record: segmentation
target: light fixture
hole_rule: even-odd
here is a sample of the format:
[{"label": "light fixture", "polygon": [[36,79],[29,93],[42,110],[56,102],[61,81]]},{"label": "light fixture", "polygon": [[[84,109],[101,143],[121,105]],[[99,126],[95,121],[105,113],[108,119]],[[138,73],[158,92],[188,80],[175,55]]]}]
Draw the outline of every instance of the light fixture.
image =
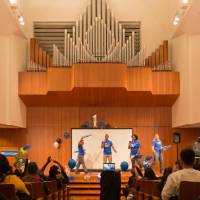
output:
[{"label": "light fixture", "polygon": [[173,23],[173,25],[176,25],[174,26],[178,25],[178,22],[174,20]]},{"label": "light fixture", "polygon": [[13,7],[17,7],[17,0],[9,0],[10,5]]},{"label": "light fixture", "polygon": [[25,24],[25,22],[23,20],[21,23],[20,21],[20,25],[24,26]]},{"label": "light fixture", "polygon": [[174,19],[174,21],[178,22],[179,20],[180,22],[180,18],[177,14]]},{"label": "light fixture", "polygon": [[189,4],[189,0],[182,0],[180,1],[181,7],[181,8],[186,9]]},{"label": "light fixture", "polygon": [[24,17],[23,16],[19,16],[18,20],[20,23],[24,21]]}]

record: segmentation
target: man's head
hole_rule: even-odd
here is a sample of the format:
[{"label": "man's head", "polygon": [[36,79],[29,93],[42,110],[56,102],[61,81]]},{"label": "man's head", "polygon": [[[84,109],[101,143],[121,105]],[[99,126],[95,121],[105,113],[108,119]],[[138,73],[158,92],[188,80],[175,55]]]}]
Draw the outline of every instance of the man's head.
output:
[{"label": "man's head", "polygon": [[200,137],[198,137],[197,140],[198,143],[200,143]]},{"label": "man's head", "polygon": [[184,149],[181,151],[181,160],[183,164],[183,167],[192,167],[195,159],[195,153],[192,149],[188,148]]},{"label": "man's head", "polygon": [[109,139],[109,135],[107,134],[105,134],[105,140],[108,140]]}]

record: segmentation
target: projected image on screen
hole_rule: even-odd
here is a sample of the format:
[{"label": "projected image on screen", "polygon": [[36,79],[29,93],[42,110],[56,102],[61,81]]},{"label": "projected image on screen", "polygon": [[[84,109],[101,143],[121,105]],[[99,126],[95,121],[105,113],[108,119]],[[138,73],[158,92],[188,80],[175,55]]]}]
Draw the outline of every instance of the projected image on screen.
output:
[{"label": "projected image on screen", "polygon": [[112,163],[115,163],[115,169],[120,169],[120,165],[122,161],[126,161],[129,163],[129,167],[131,166],[130,157],[130,151],[128,148],[128,144],[131,139],[132,131],[132,129],[72,129],[72,158],[76,160],[77,158],[78,143],[81,138],[85,136],[89,136],[84,138],[85,159],[85,163],[88,169],[102,169],[103,167],[103,149],[101,149],[101,144],[105,139],[105,134],[109,134],[109,140],[111,140],[117,152],[112,151]]}]

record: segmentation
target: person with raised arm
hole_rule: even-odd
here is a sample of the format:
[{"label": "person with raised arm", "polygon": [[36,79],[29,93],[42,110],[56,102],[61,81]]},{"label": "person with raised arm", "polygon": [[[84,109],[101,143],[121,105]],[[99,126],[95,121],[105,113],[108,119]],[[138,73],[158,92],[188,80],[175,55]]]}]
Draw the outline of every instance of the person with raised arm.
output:
[{"label": "person with raised arm", "polygon": [[85,164],[84,157],[85,153],[85,149],[83,148],[84,144],[84,141],[83,136],[78,143],[78,154],[77,161],[78,159],[77,163],[75,173],[78,173],[78,171],[80,167],[81,164],[83,168],[85,173],[86,173],[88,172]]}]

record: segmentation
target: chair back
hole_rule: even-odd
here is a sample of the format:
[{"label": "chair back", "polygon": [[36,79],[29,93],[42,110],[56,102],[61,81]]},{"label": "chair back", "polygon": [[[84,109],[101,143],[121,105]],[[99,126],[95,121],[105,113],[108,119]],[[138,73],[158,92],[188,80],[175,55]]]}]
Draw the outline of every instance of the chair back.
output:
[{"label": "chair back", "polygon": [[14,184],[0,184],[0,193],[4,195],[6,198],[11,198],[9,199],[15,198],[15,188]]},{"label": "chair back", "polygon": [[179,193],[179,198],[177,199],[182,200],[196,200],[200,195],[200,182],[195,182],[183,181],[182,183],[181,181]]}]

